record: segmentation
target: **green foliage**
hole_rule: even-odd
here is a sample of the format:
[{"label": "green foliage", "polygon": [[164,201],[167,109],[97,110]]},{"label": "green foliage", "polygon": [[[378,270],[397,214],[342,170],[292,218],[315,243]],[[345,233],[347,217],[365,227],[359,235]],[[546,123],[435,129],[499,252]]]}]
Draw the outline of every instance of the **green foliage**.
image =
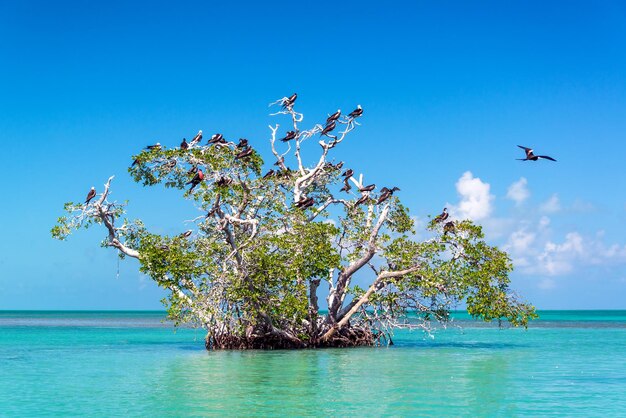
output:
[{"label": "green foliage", "polygon": [[[178,322],[196,322],[208,327],[218,326],[240,335],[250,327],[269,326],[293,330],[302,339],[312,339],[307,322],[316,306],[310,292],[318,284],[336,280],[347,267],[374,251],[374,255],[357,275],[372,276],[371,284],[375,289],[360,314],[362,322],[374,327],[383,320],[367,318],[368,311],[397,318],[415,311],[423,319],[447,320],[451,309],[463,302],[472,316],[488,321],[497,320],[523,326],[536,316],[533,306],[519,301],[509,287],[512,264],[506,253],[486,243],[481,228],[466,220],[443,222],[431,221],[427,228],[431,238],[420,241],[415,239],[415,223],[396,194],[377,206],[374,199],[361,205],[354,204],[360,193],[342,203],[336,199],[342,180],[339,168],[327,163],[321,167],[298,170],[277,170],[277,175],[262,176],[263,159],[255,150],[249,157],[235,159],[240,149],[231,143],[182,150],[178,148],[145,150],[134,156],[129,172],[133,179],[144,186],[161,186],[181,190],[181,196],[207,211],[207,217],[198,220],[192,237],[152,234],[140,220],[125,220],[115,227],[114,238],[109,234],[102,245],[116,247],[116,241],[138,251],[141,272],[172,293],[163,301],[171,318]],[[64,240],[73,230],[101,223],[105,219],[118,220],[123,217],[125,204],[110,204],[105,198],[102,203],[78,204],[67,202],[64,215],[51,230],[53,238]],[[303,209],[296,207],[294,197],[295,182],[315,170],[315,178],[300,190],[301,195],[314,198],[316,205]],[[369,290],[352,284],[348,279],[342,301],[358,300]],[[388,214],[372,244],[372,229],[386,209]],[[187,184],[201,168],[205,179],[193,189]],[[404,274],[377,280],[378,273],[405,270]],[[318,213],[318,205],[334,199],[333,205]]]}]

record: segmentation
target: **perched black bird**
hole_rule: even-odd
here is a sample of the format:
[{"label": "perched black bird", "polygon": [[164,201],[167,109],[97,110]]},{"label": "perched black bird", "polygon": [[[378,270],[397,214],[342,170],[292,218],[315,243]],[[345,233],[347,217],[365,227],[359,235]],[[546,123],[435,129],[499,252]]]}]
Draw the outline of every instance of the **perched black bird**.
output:
[{"label": "perched black bird", "polygon": [[444,235],[448,233],[454,233],[455,226],[454,221],[448,221],[448,222],[444,224]]},{"label": "perched black bird", "polygon": [[304,196],[302,196],[300,200],[295,204],[296,206],[297,207],[303,209],[311,206],[315,204],[314,198],[311,197],[307,198]]},{"label": "perched black bird", "polygon": [[140,160],[136,159],[132,162],[131,167],[131,168],[138,164],[140,162],[138,161]]},{"label": "perched black bird", "polygon": [[291,110],[291,109],[297,98],[297,93],[294,93],[293,95],[287,98],[283,99],[282,104],[283,108]]},{"label": "perched black bird", "polygon": [[274,175],[275,173],[276,172],[272,169],[271,169],[263,176],[264,180],[266,178],[268,178]]},{"label": "perched black bird", "polygon": [[253,153],[253,149],[251,147],[247,147],[236,155],[235,158],[236,159],[241,159],[249,156]]},{"label": "perched black bird", "polygon": [[189,174],[187,175],[197,173],[198,169],[198,167],[196,166],[192,166],[190,170],[186,173]]},{"label": "perched black bird", "polygon": [[286,169],[280,171],[276,173],[277,176],[284,177],[290,176],[295,172],[288,167],[284,168]]},{"label": "perched black bird", "polygon": [[349,192],[351,190],[351,186],[349,185],[347,181],[344,182],[344,187],[343,187],[339,190],[342,191]]},{"label": "perched black bird", "polygon": [[342,176],[348,179],[353,176],[354,173],[352,169],[347,169],[343,174],[342,172]]},{"label": "perched black bird", "polygon": [[188,182],[185,184],[190,184],[192,185],[189,191],[193,191],[194,188],[204,180],[204,174],[201,169],[198,169],[193,178]]},{"label": "perched black bird", "polygon": [[314,205],[315,203],[314,199],[312,197],[308,199],[299,207],[302,209],[304,209]]},{"label": "perched black bird", "polygon": [[222,176],[217,180],[215,184],[218,186],[226,186],[231,184],[233,180],[231,178]]},{"label": "perched black bird", "polygon": [[277,160],[278,161],[274,163],[274,165],[279,166],[284,163],[284,157],[282,156]]},{"label": "perched black bird", "polygon": [[328,124],[332,121],[334,121],[338,120],[341,114],[341,110],[339,108],[335,113],[329,116],[326,121],[326,124]]},{"label": "perched black bird", "polygon": [[345,162],[341,161],[335,165],[335,167],[337,170],[341,170],[342,166],[343,168],[344,163]]},{"label": "perched black bird", "polygon": [[248,145],[248,140],[244,138],[240,138],[238,145],[237,143],[237,148],[246,148]]},{"label": "perched black bird", "polygon": [[86,196],[85,204],[89,204],[89,203],[96,195],[95,187],[92,186],[89,192],[88,193],[87,198]]},{"label": "perched black bird", "polygon": [[187,238],[191,236],[193,232],[192,230],[188,230],[183,233],[179,235],[182,238]]},{"label": "perched black bird", "polygon": [[394,187],[391,189],[389,189],[385,187],[384,186],[382,190],[381,188],[381,193],[378,199],[376,204],[380,204],[392,196],[395,191],[399,191],[400,189],[396,187]]},{"label": "perched black bird", "polygon": [[226,142],[225,141],[222,134],[218,133],[213,135],[212,136],[207,143],[210,144],[222,143],[222,141]]},{"label": "perched black bird", "polygon": [[357,105],[357,108],[351,112],[348,116],[351,118],[355,118],[359,117],[363,114],[363,110],[361,107],[361,105]]},{"label": "perched black bird", "polygon": [[370,185],[359,188],[359,191],[362,192],[369,192],[375,189],[375,184],[370,184]]},{"label": "perched black bird", "polygon": [[176,159],[169,159],[164,165],[169,168],[174,168],[177,164],[177,163]]},{"label": "perched black bird", "polygon": [[449,217],[449,213],[447,212],[447,208],[444,208],[441,214],[434,218],[434,221],[438,223],[445,221]]},{"label": "perched black bird", "polygon": [[554,158],[548,156],[542,155],[535,155],[533,152],[534,150],[530,148],[519,145],[518,146],[518,147],[524,149],[526,154],[526,158],[524,159],[518,159],[516,160],[526,161],[530,160],[531,161],[536,161],[539,159],[545,159],[557,162]]},{"label": "perched black bird", "polygon": [[153,145],[149,145],[145,147],[145,149],[150,150],[160,149],[161,147],[160,143],[157,142],[157,143]]},{"label": "perched black bird", "polygon": [[190,144],[191,146],[195,145],[201,141],[203,136],[202,134],[202,130],[199,130],[198,134],[191,140]]},{"label": "perched black bird", "polygon": [[288,142],[288,141],[293,139],[296,138],[297,134],[295,131],[289,131],[285,134],[287,135],[279,140],[283,142]]},{"label": "perched black bird", "polygon": [[355,202],[354,206],[357,206],[361,204],[366,202],[369,198],[370,197],[366,194],[364,195],[363,195]]},{"label": "perched black bird", "polygon": [[189,144],[186,142],[186,138],[183,138],[182,143],[181,141],[180,147],[181,149],[186,150],[189,148]]},{"label": "perched black bird", "polygon": [[336,122],[333,120],[321,131],[320,135],[328,135],[328,133],[334,130],[336,126]]}]

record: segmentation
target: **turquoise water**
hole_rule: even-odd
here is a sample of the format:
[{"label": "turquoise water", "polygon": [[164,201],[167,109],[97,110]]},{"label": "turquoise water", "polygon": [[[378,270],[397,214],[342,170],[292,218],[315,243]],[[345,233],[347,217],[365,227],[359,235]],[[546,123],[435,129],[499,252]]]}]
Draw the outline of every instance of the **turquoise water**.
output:
[{"label": "turquoise water", "polygon": [[626,311],[542,311],[542,318],[528,330],[500,329],[468,321],[462,314],[456,315],[464,329],[452,327],[436,333],[432,340],[421,333],[397,333],[393,347],[294,351],[205,352],[202,331],[180,329],[174,332],[170,324],[161,322],[164,314],[157,312],[0,312],[0,416],[254,416],[259,415],[308,416],[582,416],[626,417]]}]

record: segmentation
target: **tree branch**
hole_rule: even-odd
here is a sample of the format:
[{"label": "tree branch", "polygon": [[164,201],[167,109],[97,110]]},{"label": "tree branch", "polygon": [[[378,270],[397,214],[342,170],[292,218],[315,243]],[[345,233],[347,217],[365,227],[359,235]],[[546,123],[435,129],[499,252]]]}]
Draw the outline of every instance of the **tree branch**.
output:
[{"label": "tree branch", "polygon": [[384,280],[391,278],[404,276],[418,270],[420,266],[415,266],[408,269],[393,272],[385,271],[381,272],[376,279],[364,294],[360,298],[353,300],[345,314],[343,314],[340,320],[324,334],[321,338],[322,341],[326,341],[336,333],[340,329],[347,324],[349,320],[359,309],[364,304],[369,301],[370,295],[384,287]]},{"label": "tree branch", "polygon": [[376,241],[381,228],[387,217],[390,207],[388,202],[382,210],[377,222],[370,234],[366,251],[363,256],[356,260],[340,273],[337,282],[336,290],[331,290],[328,297],[329,311],[329,320],[334,320],[342,302],[344,293],[353,274],[355,273],[368,263],[372,259],[376,252]]}]

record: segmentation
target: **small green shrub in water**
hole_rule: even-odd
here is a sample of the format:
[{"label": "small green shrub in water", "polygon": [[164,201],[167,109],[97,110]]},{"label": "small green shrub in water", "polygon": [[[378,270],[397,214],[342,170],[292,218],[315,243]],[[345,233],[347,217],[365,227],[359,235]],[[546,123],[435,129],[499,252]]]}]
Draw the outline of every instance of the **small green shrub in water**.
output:
[{"label": "small green shrub in water", "polygon": [[[195,229],[180,235],[170,236],[151,233],[141,221],[124,219],[126,203],[109,201],[111,177],[100,194],[87,204],[66,203],[66,216],[60,217],[51,234],[62,241],[75,229],[101,223],[108,234],[101,245],[119,250],[120,257],[133,257],[140,261],[140,270],[170,292],[164,301],[170,318],[179,323],[190,323],[207,329],[206,343],[207,349],[290,348],[371,345],[389,342],[393,328],[428,328],[432,322],[447,322],[450,310],[464,303],[472,317],[524,326],[535,316],[534,307],[518,300],[509,288],[510,259],[506,253],[485,243],[480,227],[467,220],[433,219],[427,227],[430,239],[415,240],[414,222],[391,185],[369,191],[361,176],[351,175],[347,164],[331,162],[330,156],[359,124],[360,111],[301,130],[303,115],[294,109],[294,99],[284,98],[275,103],[282,106],[273,116],[288,118],[292,133],[279,132],[279,125],[271,126],[272,169],[262,174],[263,158],[246,141],[232,142],[213,134],[208,145],[200,132],[195,139],[176,148],[153,147],[133,156],[134,162],[129,171],[135,181],[149,187],[160,185],[181,190],[183,196],[207,212],[195,221]],[[321,151],[314,164],[307,165],[301,155],[302,145],[317,141]],[[323,289],[328,309],[321,312],[319,299]],[[365,287],[355,285],[356,276]]]}]

